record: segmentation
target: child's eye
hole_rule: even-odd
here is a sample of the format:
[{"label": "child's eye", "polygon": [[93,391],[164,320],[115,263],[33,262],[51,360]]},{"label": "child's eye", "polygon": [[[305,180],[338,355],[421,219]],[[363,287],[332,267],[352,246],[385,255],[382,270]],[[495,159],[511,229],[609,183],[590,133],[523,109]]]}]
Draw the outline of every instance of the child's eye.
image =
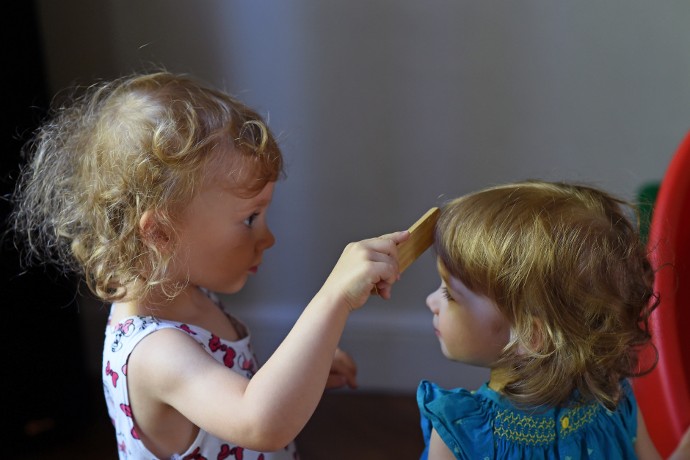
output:
[{"label": "child's eye", "polygon": [[446,300],[450,301],[454,301],[454,300],[447,288],[445,287],[446,286],[442,287],[442,292]]},{"label": "child's eye", "polygon": [[244,220],[245,225],[249,226],[247,227],[252,227],[253,224],[259,214],[257,213],[252,213],[248,218]]}]

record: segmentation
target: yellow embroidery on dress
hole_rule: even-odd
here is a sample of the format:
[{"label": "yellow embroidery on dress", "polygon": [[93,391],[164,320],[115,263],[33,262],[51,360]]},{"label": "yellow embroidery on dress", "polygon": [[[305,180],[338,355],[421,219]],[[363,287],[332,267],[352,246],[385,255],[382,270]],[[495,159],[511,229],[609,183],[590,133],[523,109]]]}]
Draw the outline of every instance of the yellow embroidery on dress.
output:
[{"label": "yellow embroidery on dress", "polygon": [[[507,409],[498,411],[494,423],[494,434],[509,441],[533,446],[553,443],[556,439],[556,420],[548,417],[527,415]],[[587,404],[580,404],[568,409],[559,420],[560,428],[560,437],[565,437],[579,430],[584,426],[592,421],[601,408],[596,402]]]},{"label": "yellow embroidery on dress", "polygon": [[494,433],[498,436],[507,439],[508,441],[531,445],[539,445],[548,444],[554,442],[556,436],[554,420],[546,417],[534,417],[525,415],[509,410],[499,410],[494,421]]},{"label": "yellow embroidery on dress", "polygon": [[[561,424],[562,428],[561,432],[561,436],[564,437],[578,430],[592,421],[597,413],[601,408],[599,404],[595,403],[591,403],[584,405],[578,405],[570,408],[567,415],[561,419]],[[567,418],[569,422],[564,423]]]}]

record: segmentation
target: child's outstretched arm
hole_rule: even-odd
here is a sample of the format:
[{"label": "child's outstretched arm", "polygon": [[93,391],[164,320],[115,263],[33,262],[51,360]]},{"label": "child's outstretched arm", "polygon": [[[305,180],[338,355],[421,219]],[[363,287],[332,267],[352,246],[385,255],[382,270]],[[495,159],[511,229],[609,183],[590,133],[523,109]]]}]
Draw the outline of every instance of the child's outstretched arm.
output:
[{"label": "child's outstretched arm", "polygon": [[[253,450],[268,451],[281,449],[296,437],[313,413],[323,393],[337,346],[350,312],[364,305],[374,287],[383,298],[390,298],[391,287],[398,279],[397,245],[408,238],[409,232],[399,232],[348,245],[325,283],[305,309],[283,342],[257,373],[249,380],[219,364],[184,333],[169,329],[159,331],[140,343],[130,359],[130,374],[147,382],[139,397],[156,399],[199,427],[217,436]],[[175,356],[175,361],[170,363],[170,356]],[[137,418],[148,416],[140,413]]]},{"label": "child's outstretched arm", "polygon": [[[642,460],[657,460],[661,458],[651,439],[646,427],[642,413],[638,407],[638,424],[637,439],[635,444],[635,448],[638,458]],[[668,460],[690,460],[690,427],[688,427],[675,450],[668,458]]]},{"label": "child's outstretched arm", "polygon": [[436,430],[432,429],[429,443],[428,460],[453,460],[456,458],[449,448],[444,442]]},{"label": "child's outstretched arm", "polygon": [[668,460],[690,460],[690,427],[688,427],[675,450],[669,458]]}]

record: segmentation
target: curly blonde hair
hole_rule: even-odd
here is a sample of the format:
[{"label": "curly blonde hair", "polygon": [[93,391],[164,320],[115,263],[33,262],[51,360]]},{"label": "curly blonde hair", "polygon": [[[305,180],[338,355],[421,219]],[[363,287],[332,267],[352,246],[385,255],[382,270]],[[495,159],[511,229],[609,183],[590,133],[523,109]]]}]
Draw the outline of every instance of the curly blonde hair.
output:
[{"label": "curly blonde hair", "polygon": [[621,395],[620,379],[647,373],[638,359],[638,352],[645,346],[651,346],[648,317],[659,301],[653,290],[654,274],[644,245],[626,209],[634,211],[632,206],[598,189],[582,185],[536,181],[527,181],[487,189],[455,199],[445,205],[436,228],[435,248],[441,262],[451,275],[459,279],[472,291],[486,296],[494,302],[512,325],[511,337],[497,366],[508,372],[508,383],[501,391],[519,407],[556,406],[564,403],[576,389],[583,398],[597,400],[609,409],[615,407]]},{"label": "curly blonde hair", "polygon": [[211,88],[187,76],[162,71],[149,74],[133,75],[94,85],[71,97],[69,105],[53,109],[48,119],[24,149],[28,162],[22,170],[14,195],[15,210],[12,216],[14,232],[27,243],[25,262],[55,263],[66,272],[83,275],[91,291],[104,302],[144,296],[153,286],[161,286],[169,292],[176,291],[165,278],[171,254],[145,244],[140,234],[139,223],[144,212],[154,209],[159,222],[174,234],[175,215],[193,198],[201,183],[214,173],[214,163],[231,160],[231,177],[236,193],[249,197],[259,193],[268,182],[276,181],[283,173],[282,155],[275,139],[260,116],[241,102],[222,92]]}]

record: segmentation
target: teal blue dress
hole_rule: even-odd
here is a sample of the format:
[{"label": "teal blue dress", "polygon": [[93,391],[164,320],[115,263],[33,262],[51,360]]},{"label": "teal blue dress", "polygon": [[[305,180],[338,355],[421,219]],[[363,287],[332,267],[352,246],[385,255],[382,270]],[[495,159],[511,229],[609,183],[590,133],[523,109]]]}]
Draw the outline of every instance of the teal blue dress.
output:
[{"label": "teal blue dress", "polygon": [[623,395],[616,409],[612,412],[596,402],[581,402],[575,394],[568,405],[537,411],[518,410],[508,399],[491,389],[485,384],[475,392],[462,389],[447,390],[427,381],[421,381],[417,391],[417,400],[421,415],[422,430],[426,446],[421,458],[427,460],[430,435],[433,427],[458,459],[478,460],[501,459],[557,459],[568,460],[591,459],[613,460],[620,459],[637,459],[634,448],[637,430],[637,404],[629,381],[622,381]]}]

